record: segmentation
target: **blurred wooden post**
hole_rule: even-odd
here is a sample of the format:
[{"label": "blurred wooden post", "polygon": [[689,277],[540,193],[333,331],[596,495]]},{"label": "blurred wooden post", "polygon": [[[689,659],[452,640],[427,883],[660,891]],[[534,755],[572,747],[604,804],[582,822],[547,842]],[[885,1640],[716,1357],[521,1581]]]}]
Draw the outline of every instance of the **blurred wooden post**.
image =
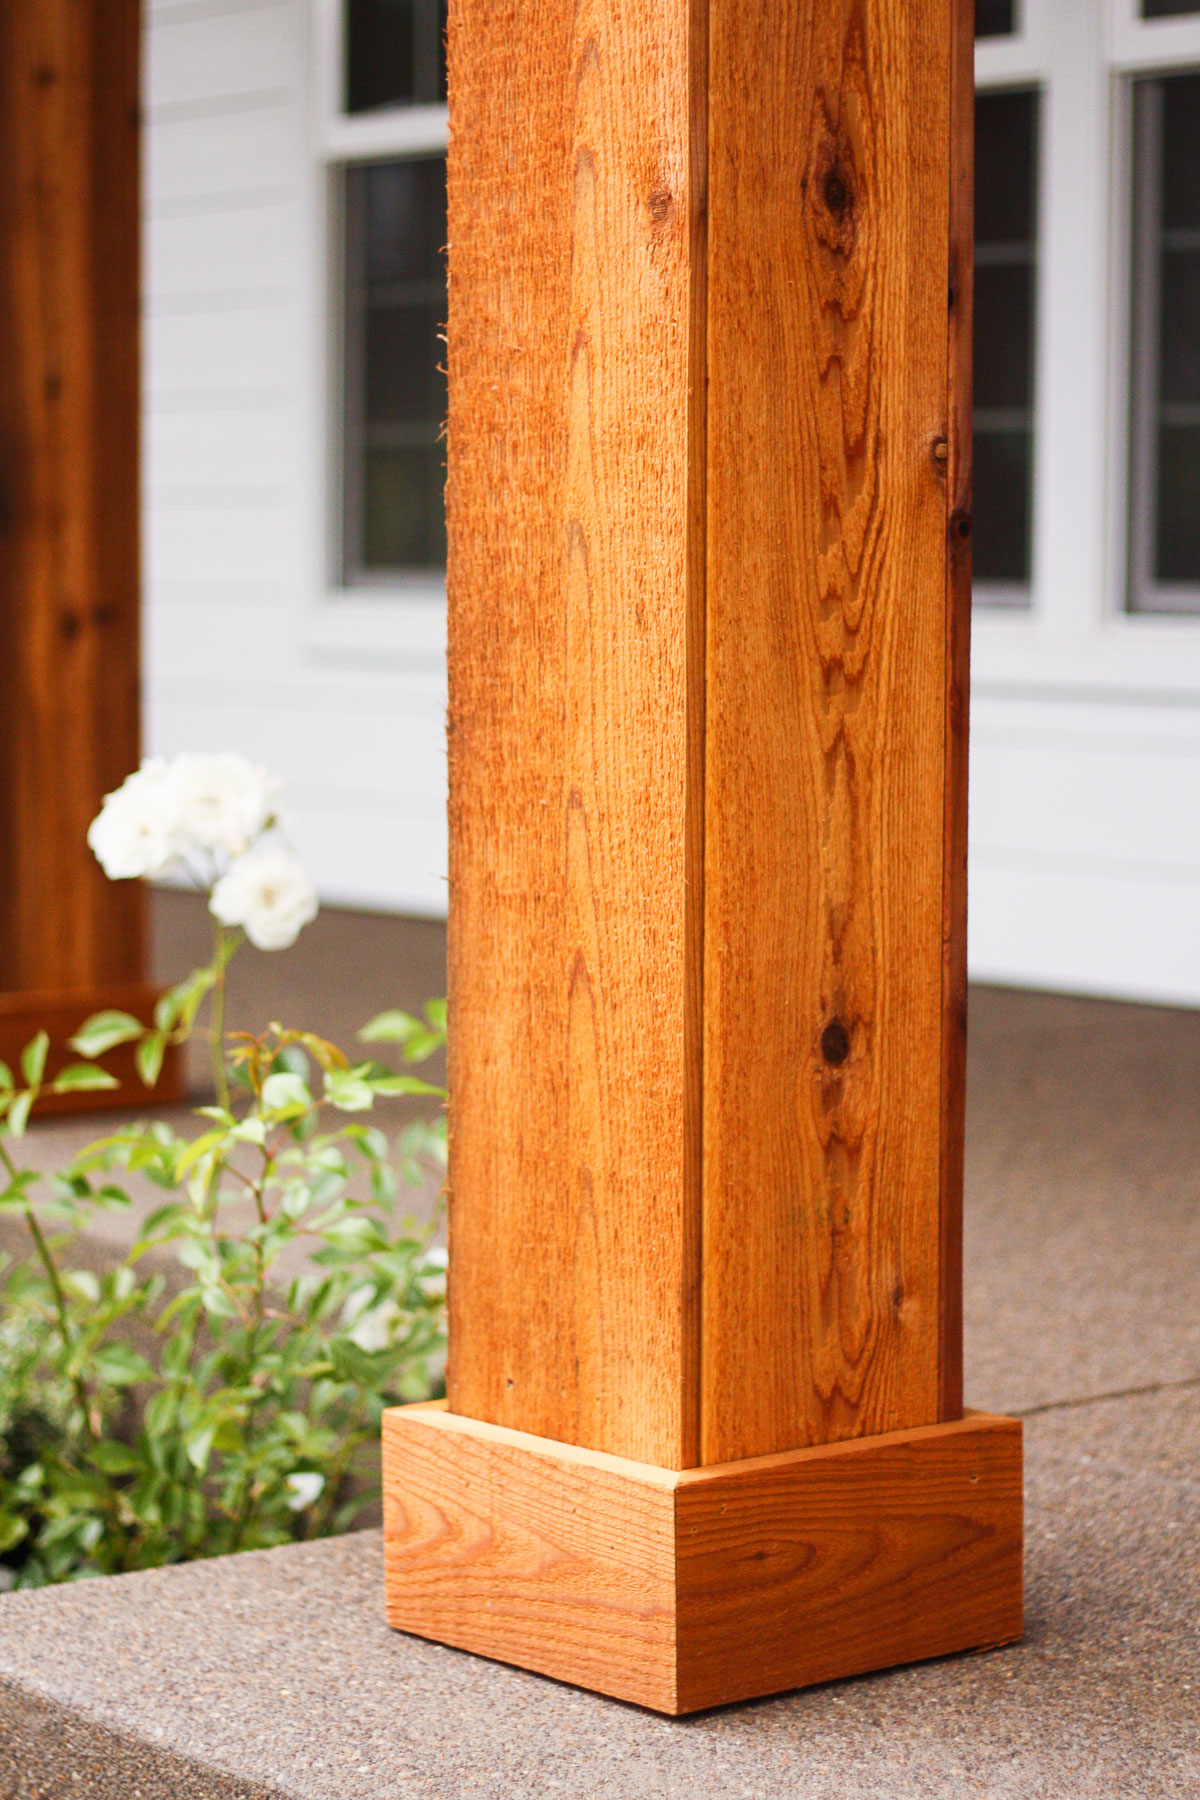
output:
[{"label": "blurred wooden post", "polygon": [[396,1410],[384,1429],[389,1618],[398,1626],[674,1712],[1017,1636],[1021,1628],[1020,1426],[962,1412],[961,1207],[965,1001],[966,698],[969,609],[972,28],[969,0],[455,0],[450,27],[451,1330],[447,1407]]},{"label": "blurred wooden post", "polygon": [[[7,1060],[43,1025],[60,1041],[90,1012],[109,1005],[144,1014],[154,999],[146,983],[144,895],[138,883],[109,883],[86,846],[85,832],[104,794],[117,786],[139,761],[139,0],[5,0],[0,10],[0,656],[0,1056]],[[67,1103],[112,1104],[112,1095],[87,1095]],[[172,1066],[159,1093],[178,1085]]]}]

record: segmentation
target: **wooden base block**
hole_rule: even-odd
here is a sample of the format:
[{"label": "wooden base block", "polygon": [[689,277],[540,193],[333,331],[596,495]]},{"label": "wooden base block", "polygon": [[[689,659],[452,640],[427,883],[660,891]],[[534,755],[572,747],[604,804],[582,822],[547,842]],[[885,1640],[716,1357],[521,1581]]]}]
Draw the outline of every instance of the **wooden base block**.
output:
[{"label": "wooden base block", "polygon": [[1017,1420],[975,1413],[958,1422],[681,1472],[655,1468],[456,1416],[439,1403],[393,1409],[384,1415],[383,1468],[388,1622],[400,1629],[674,1715],[944,1654],[1013,1641],[1022,1631],[1022,1428]]},{"label": "wooden base block", "polygon": [[[7,1063],[19,1080],[20,1051],[43,1029],[49,1033],[51,1045],[47,1063],[48,1077],[67,1062],[81,1060],[67,1042],[89,1016],[105,1010],[123,1011],[149,1024],[159,992],[148,984],[138,983],[66,992],[20,992],[0,995],[0,1059]],[[48,1115],[172,1104],[184,1098],[183,1061],[178,1049],[168,1049],[157,1084],[148,1090],[136,1073],[132,1046],[123,1044],[99,1059],[99,1064],[118,1080],[119,1088],[43,1097],[37,1104],[34,1119]]]}]

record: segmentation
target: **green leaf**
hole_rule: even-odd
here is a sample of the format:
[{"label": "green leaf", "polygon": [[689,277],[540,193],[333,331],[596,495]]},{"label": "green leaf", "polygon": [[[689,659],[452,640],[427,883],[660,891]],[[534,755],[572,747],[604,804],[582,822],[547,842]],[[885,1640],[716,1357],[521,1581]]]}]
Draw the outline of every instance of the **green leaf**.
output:
[{"label": "green leaf", "polygon": [[425,1016],[432,1028],[441,1034],[445,1034],[447,1026],[447,1003],[444,998],[429,1000],[424,1009]]},{"label": "green leaf", "polygon": [[93,1059],[115,1046],[141,1038],[147,1028],[129,1013],[108,1009],[90,1017],[68,1042],[82,1056]]},{"label": "green leaf", "polygon": [[188,1460],[197,1473],[203,1474],[207,1468],[215,1434],[215,1425],[207,1424],[187,1434],[185,1441],[185,1449]]},{"label": "green leaf", "polygon": [[185,1031],[190,1031],[200,1005],[215,983],[216,977],[212,968],[207,966],[195,971],[159,998],[154,1010],[154,1024],[160,1031],[169,1032],[177,1025],[182,1025]]},{"label": "green leaf", "polygon": [[336,1222],[322,1229],[321,1235],[326,1242],[339,1251],[365,1255],[389,1249],[389,1241],[377,1222],[368,1216],[360,1213]]},{"label": "green leaf", "polygon": [[154,1371],[147,1359],[123,1344],[111,1343],[101,1345],[91,1352],[88,1359],[88,1371],[103,1383],[114,1386],[125,1386],[154,1379]]},{"label": "green leaf", "polygon": [[27,1537],[29,1529],[28,1521],[16,1512],[0,1511],[0,1555],[14,1548]]},{"label": "green leaf", "polygon": [[175,1163],[174,1170],[175,1181],[181,1182],[195,1165],[224,1141],[226,1133],[220,1129],[201,1134],[182,1150]]},{"label": "green leaf", "polygon": [[96,1091],[116,1089],[119,1085],[118,1080],[106,1071],[90,1063],[77,1063],[66,1066],[54,1078],[49,1090],[54,1094],[90,1090]]},{"label": "green leaf", "polygon": [[232,1298],[223,1288],[213,1285],[205,1285],[202,1291],[202,1302],[205,1312],[212,1318],[231,1318],[237,1316],[237,1308]]},{"label": "green leaf", "polygon": [[369,1043],[386,1042],[404,1044],[424,1030],[420,1022],[409,1014],[399,1010],[391,1010],[376,1014],[358,1034],[361,1041]]},{"label": "green leaf", "polygon": [[25,1091],[18,1094],[12,1103],[7,1116],[7,1126],[10,1133],[14,1138],[21,1138],[24,1134],[34,1096],[32,1091]]},{"label": "green leaf", "polygon": [[112,1183],[105,1183],[96,1192],[93,1197],[94,1203],[104,1208],[128,1207],[131,1203],[130,1196],[125,1190]]},{"label": "green leaf", "polygon": [[92,1305],[98,1305],[100,1298],[100,1283],[95,1273],[89,1270],[72,1270],[63,1274],[61,1278],[63,1287],[78,1298]]},{"label": "green leaf", "polygon": [[167,1035],[160,1030],[147,1033],[137,1047],[135,1054],[135,1061],[138,1073],[144,1085],[152,1088],[157,1081],[162,1065],[167,1045]]},{"label": "green leaf", "polygon": [[90,1449],[89,1456],[93,1465],[107,1475],[119,1475],[132,1472],[140,1467],[140,1459],[129,1446],[116,1440],[101,1440]]},{"label": "green leaf", "polygon": [[20,1059],[22,1072],[26,1082],[32,1087],[36,1087],[41,1081],[44,1073],[49,1047],[49,1036],[44,1030],[39,1032],[23,1050]]},{"label": "green leaf", "polygon": [[7,1090],[12,1090],[14,1083],[12,1072],[7,1063],[0,1061],[0,1089]]},{"label": "green leaf", "polygon": [[374,1097],[372,1084],[351,1070],[332,1070],[325,1075],[325,1098],[340,1111],[359,1112],[370,1110]]},{"label": "green leaf", "polygon": [[405,1095],[421,1095],[445,1098],[445,1090],[412,1076],[394,1075],[375,1080],[371,1084],[376,1094],[385,1097]]},{"label": "green leaf", "polygon": [[305,1111],[312,1103],[312,1096],[305,1080],[299,1073],[280,1071],[267,1077],[262,1090],[262,1105],[268,1112]]}]

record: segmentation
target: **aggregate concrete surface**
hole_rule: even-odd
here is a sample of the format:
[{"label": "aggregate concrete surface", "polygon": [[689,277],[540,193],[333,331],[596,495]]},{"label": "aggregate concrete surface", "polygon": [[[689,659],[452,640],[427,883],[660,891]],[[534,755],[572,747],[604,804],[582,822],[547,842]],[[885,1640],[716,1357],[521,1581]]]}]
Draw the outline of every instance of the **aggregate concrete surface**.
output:
[{"label": "aggregate concrete surface", "polygon": [[783,1794],[802,1800],[1091,1800],[1200,1795],[1200,1014],[983,991],[973,994],[968,1194],[968,1392],[973,1403],[1027,1415],[1028,1516],[1027,1633],[1023,1643],[674,1721],[390,1632],[383,1623],[378,1533],[0,1599],[0,1795],[5,1800],[476,1800],[561,1794],[579,1800],[761,1800]]}]

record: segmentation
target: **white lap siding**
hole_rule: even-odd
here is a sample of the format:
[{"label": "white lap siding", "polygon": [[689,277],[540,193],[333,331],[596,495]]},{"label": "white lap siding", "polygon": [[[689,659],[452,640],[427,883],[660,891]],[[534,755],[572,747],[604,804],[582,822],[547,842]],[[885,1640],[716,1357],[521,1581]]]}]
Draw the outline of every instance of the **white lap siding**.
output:
[{"label": "white lap siding", "polygon": [[314,154],[314,45],[308,0],[152,0],[148,13],[145,89],[145,694],[147,751],[236,749],[267,763],[285,776],[291,830],[326,900],[435,915],[445,910],[444,676],[437,608],[383,597],[352,601],[342,612],[328,594],[324,498],[326,253],[321,212],[322,171]]}]

